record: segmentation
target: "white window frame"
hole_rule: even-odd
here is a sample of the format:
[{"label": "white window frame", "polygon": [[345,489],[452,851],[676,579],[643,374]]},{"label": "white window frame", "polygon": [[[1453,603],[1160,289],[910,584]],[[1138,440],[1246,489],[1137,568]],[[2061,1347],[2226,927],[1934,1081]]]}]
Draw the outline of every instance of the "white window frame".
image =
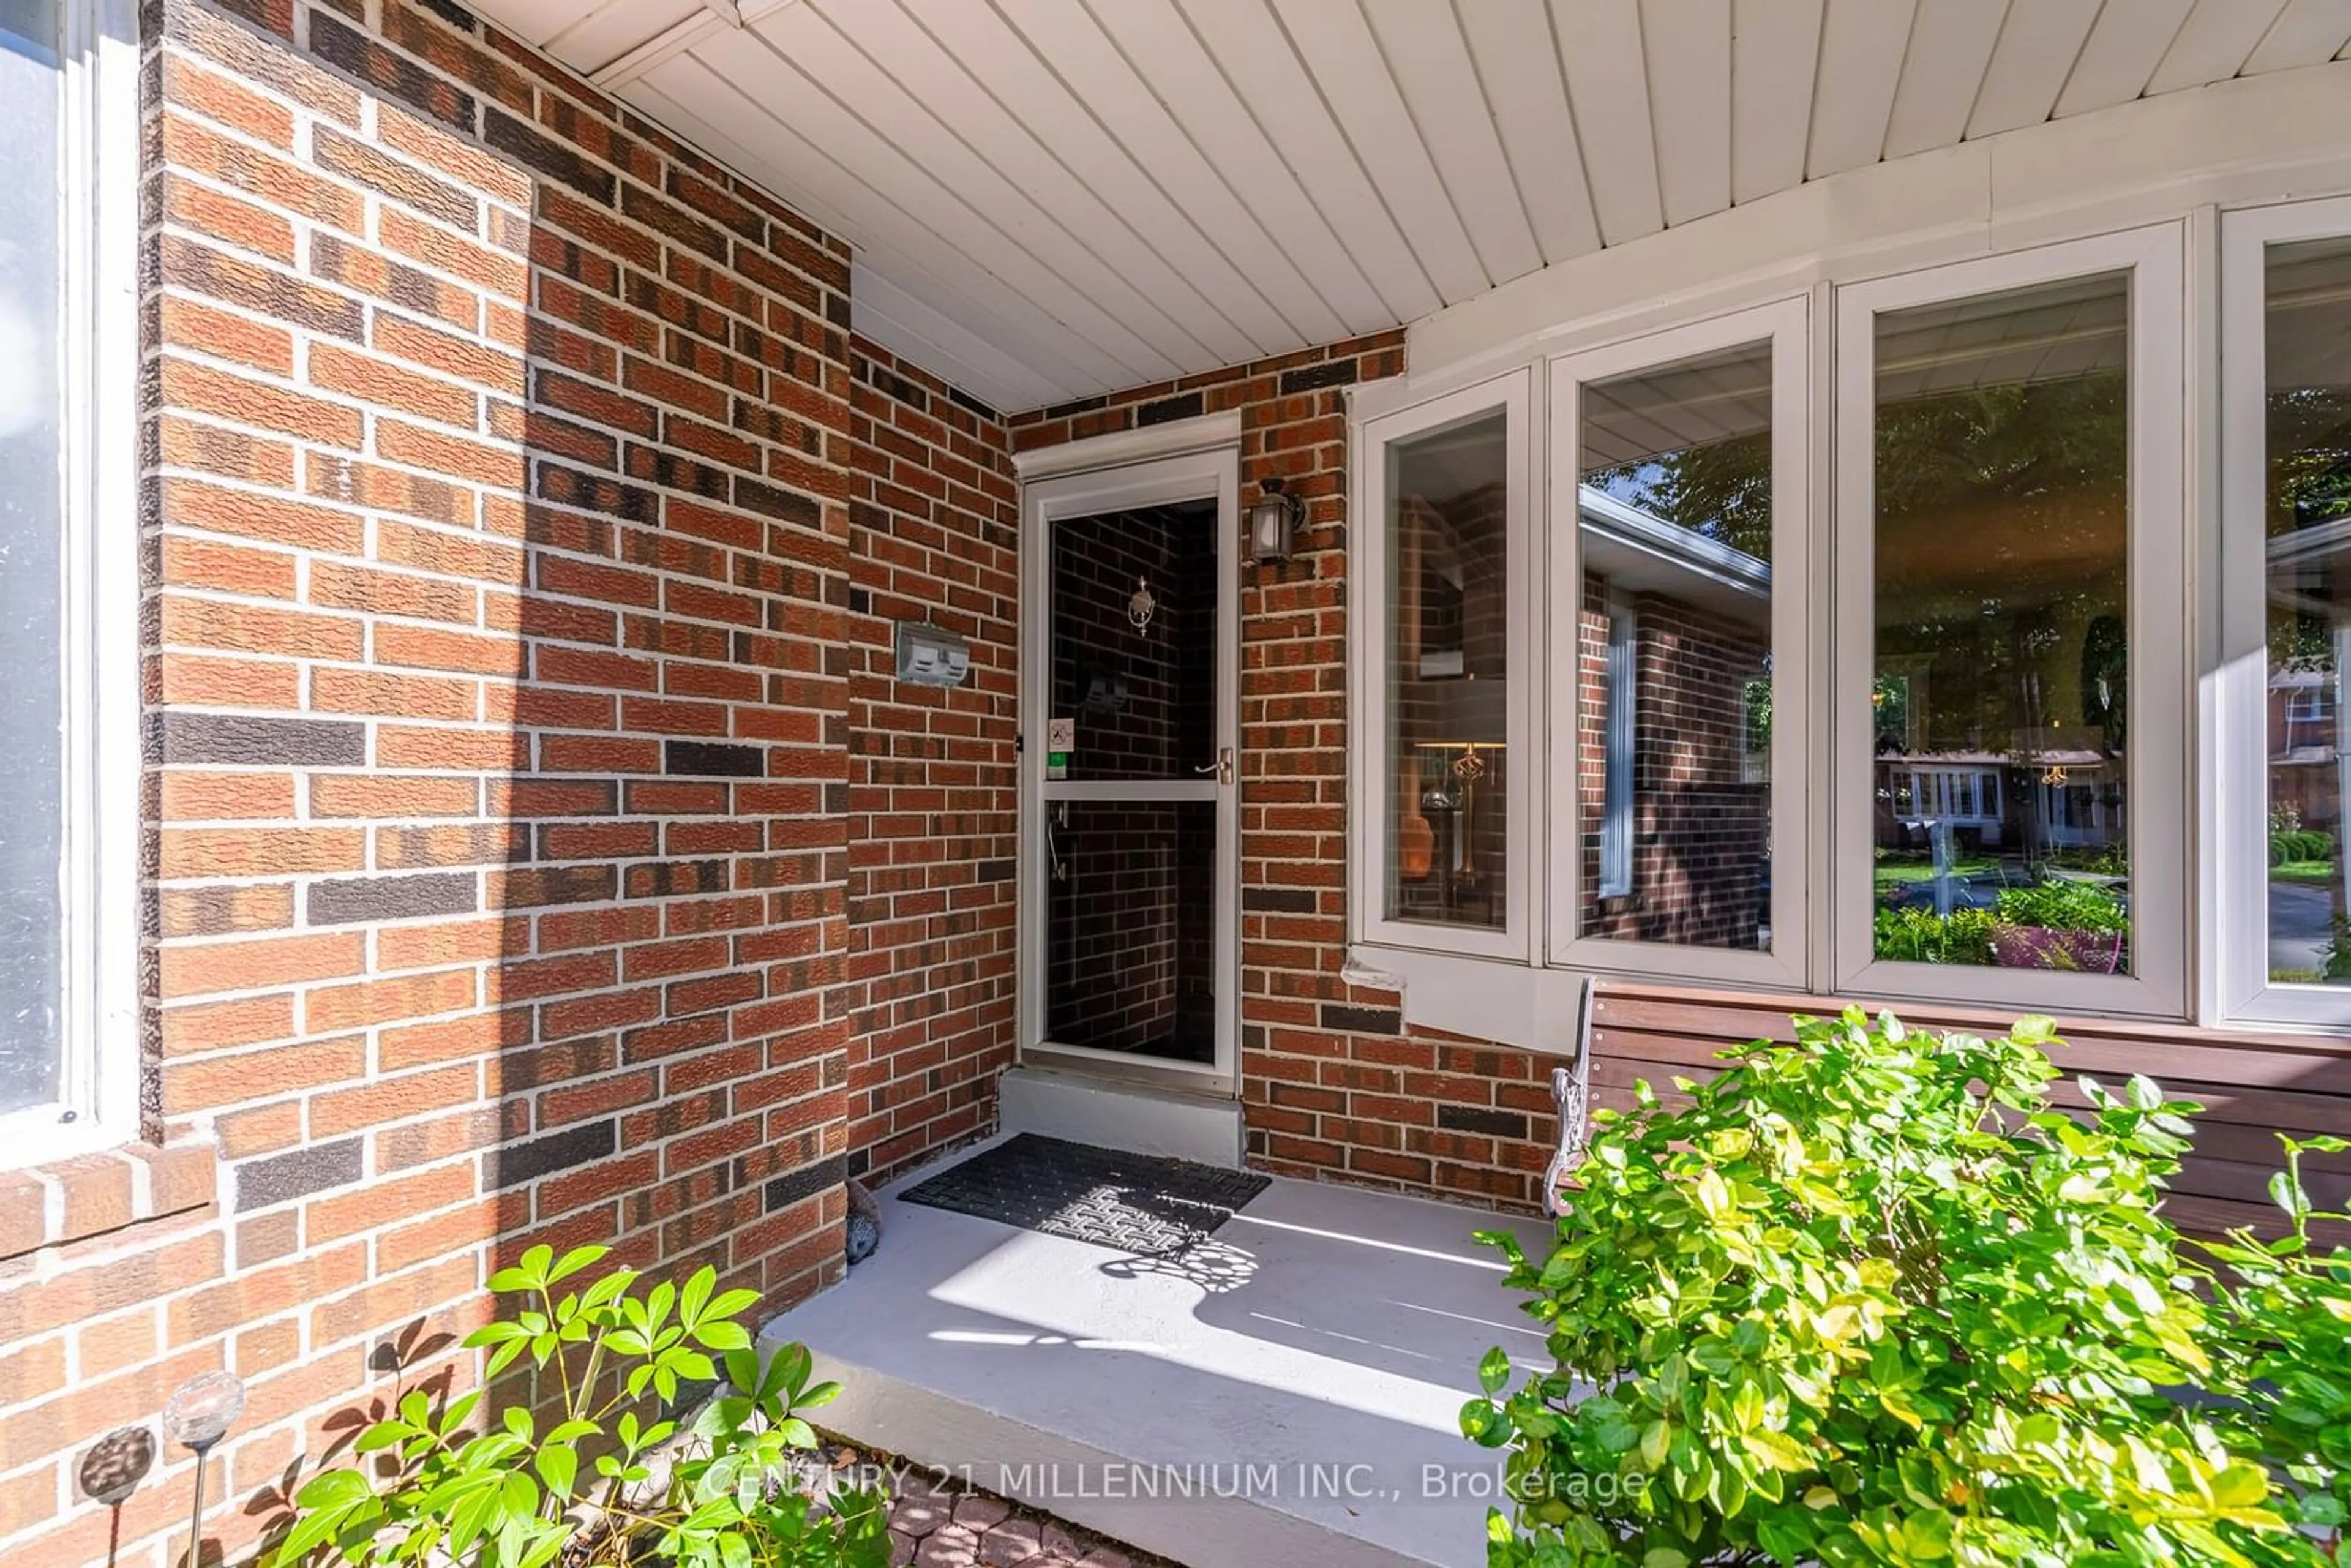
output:
[{"label": "white window frame", "polygon": [[2351,236],[2351,196],[2228,211],[2220,215],[2220,644],[2223,653],[2210,675],[2215,800],[2206,818],[2215,856],[2217,893],[2210,938],[2216,946],[2217,1022],[2236,1021],[2339,1030],[2351,1025],[2351,986],[2274,985],[2269,980],[2267,822],[2269,789],[2266,526],[2264,515],[2266,466],[2266,249],[2272,244]]},{"label": "white window frame", "polygon": [[134,0],[64,0],[62,103],[60,374],[65,438],[61,455],[66,570],[60,615],[67,718],[64,750],[66,821],[60,872],[65,915],[60,1093],[55,1102],[0,1115],[0,1168],[44,1163],[131,1141],[140,1135],[139,849],[141,770],[139,603],[138,306],[139,56]]},{"label": "white window frame", "polygon": [[1751,952],[1577,935],[1583,867],[1576,821],[1579,682],[1568,675],[1551,681],[1548,809],[1562,829],[1550,837],[1548,957],[1556,966],[1801,989],[1808,982],[1808,887],[1783,869],[1807,863],[1810,712],[1812,308],[1809,296],[1801,295],[1555,358],[1550,363],[1550,665],[1572,673],[1583,587],[1580,494],[1581,386],[1764,340],[1771,343],[1772,471],[1771,836],[1772,950]]},{"label": "white window frame", "polygon": [[[2185,225],[2168,222],[1850,284],[1836,291],[1836,525],[1834,537],[1834,821],[1831,891],[1837,989],[1871,996],[1973,1003],[2011,1010],[2031,1009],[2178,1019],[2187,1012],[2189,935],[2196,915],[2188,880],[2190,684],[2183,454],[2187,449]],[[1875,611],[1874,550],[1875,317],[1880,313],[2122,270],[2132,274],[2128,307],[2130,450],[2127,632],[2132,699],[2128,734],[2132,975],[2105,976],[1876,960],[1873,948],[1874,723],[1870,722]]]},{"label": "white window frame", "polygon": [[[1532,374],[1524,367],[1363,423],[1353,434],[1354,494],[1362,498],[1353,539],[1358,633],[1351,638],[1351,754],[1355,787],[1351,792],[1352,940],[1397,947],[1529,962],[1533,946],[1530,882],[1540,862],[1531,843],[1538,816],[1531,809],[1534,691],[1539,680],[1529,633],[1531,503],[1537,479],[1531,469]],[[1506,415],[1506,574],[1509,584],[1505,651],[1508,686],[1504,775],[1507,800],[1504,923],[1499,929],[1395,919],[1386,914],[1387,860],[1395,845],[1394,825],[1386,821],[1390,790],[1388,653],[1391,632],[1388,449],[1393,444],[1493,413],[1498,408]]]}]

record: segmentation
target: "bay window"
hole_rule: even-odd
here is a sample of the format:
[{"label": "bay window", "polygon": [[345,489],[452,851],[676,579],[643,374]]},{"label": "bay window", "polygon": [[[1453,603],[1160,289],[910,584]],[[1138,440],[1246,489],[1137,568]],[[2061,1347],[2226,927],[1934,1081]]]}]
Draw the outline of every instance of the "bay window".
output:
[{"label": "bay window", "polygon": [[[1826,260],[1799,295],[1750,306],[1763,284],[1724,288],[1730,309],[1561,330],[1512,372],[1423,402],[1375,392],[1355,433],[1366,521],[1357,628],[1356,778],[1377,782],[1359,827],[1354,934],[1382,964],[1489,1032],[1514,1009],[1540,1040],[1576,975],[1593,972],[1911,1002],[2346,1030],[2351,1015],[2351,195],[2197,214],[2092,235],[1844,277]],[[1523,965],[1519,977],[1446,956]]]},{"label": "bay window", "polygon": [[[2190,1003],[2191,614],[2189,595],[2186,223],[2171,222],[1879,276],[1811,283],[1797,296],[1540,353],[1541,380],[1507,375],[1416,404],[1379,395],[1359,426],[1356,936],[1395,972],[1470,1009],[1480,981],[1429,964],[1445,954],[1531,965],[1538,979],[1482,987],[1548,1009],[1545,968],[1990,1007],[2186,1018]],[[2272,391],[2295,411],[2273,465],[2272,529],[2272,602],[2252,612],[2273,643],[2281,771],[2257,788],[2312,819],[2289,879],[2306,889],[2321,863],[2338,910],[2351,912],[2330,832],[2347,783],[2302,754],[2334,759],[2334,420],[2325,345],[2351,345],[2326,310],[2351,311],[2351,247],[2335,240],[2278,262],[2299,270],[2295,361]],[[1531,423],[1538,511],[1519,504],[1520,426]],[[2325,893],[2271,901],[2305,926]]]}]

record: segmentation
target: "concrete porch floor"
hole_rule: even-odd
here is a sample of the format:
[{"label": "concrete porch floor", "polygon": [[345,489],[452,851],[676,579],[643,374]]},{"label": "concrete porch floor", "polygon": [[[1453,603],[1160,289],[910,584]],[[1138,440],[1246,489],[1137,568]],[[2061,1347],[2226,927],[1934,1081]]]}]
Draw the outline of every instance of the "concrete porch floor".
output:
[{"label": "concrete porch floor", "polygon": [[820,1418],[842,1436],[1196,1568],[1291,1563],[1341,1565],[1475,1564],[1484,1562],[1483,1514],[1498,1490],[1499,1459],[1460,1438],[1455,1420],[1482,1353],[1499,1343],[1524,1366],[1541,1364],[1543,1338],[1501,1287],[1499,1256],[1468,1239],[1473,1229],[1508,1224],[1540,1246],[1543,1222],[1397,1196],[1278,1178],[1206,1243],[1176,1260],[1144,1258],[897,1200],[922,1170],[883,1193],[882,1248],[841,1283],[768,1323],[763,1340],[802,1339],[845,1393]]}]

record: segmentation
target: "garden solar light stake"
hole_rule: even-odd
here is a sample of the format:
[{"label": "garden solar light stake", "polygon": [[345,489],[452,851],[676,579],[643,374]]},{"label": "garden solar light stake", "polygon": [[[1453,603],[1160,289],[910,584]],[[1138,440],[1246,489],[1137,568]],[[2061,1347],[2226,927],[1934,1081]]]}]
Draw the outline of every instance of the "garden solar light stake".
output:
[{"label": "garden solar light stake", "polygon": [[209,1452],[239,1416],[245,1402],[245,1386],[236,1375],[225,1370],[201,1375],[181,1385],[169,1398],[162,1415],[166,1435],[193,1451],[197,1460],[193,1482],[189,1545],[184,1568],[200,1568],[204,1463]]}]

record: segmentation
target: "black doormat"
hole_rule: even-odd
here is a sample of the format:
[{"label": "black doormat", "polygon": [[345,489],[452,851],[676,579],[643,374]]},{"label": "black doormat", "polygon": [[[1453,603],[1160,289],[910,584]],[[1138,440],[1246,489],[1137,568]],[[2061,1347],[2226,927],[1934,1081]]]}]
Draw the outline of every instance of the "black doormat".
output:
[{"label": "black doormat", "polygon": [[1033,1134],[1021,1134],[937,1173],[899,1195],[903,1200],[979,1217],[1004,1224],[1140,1255],[1170,1257],[1214,1234],[1231,1214],[1266,1189],[1270,1177],[1175,1158],[1119,1152]]}]

